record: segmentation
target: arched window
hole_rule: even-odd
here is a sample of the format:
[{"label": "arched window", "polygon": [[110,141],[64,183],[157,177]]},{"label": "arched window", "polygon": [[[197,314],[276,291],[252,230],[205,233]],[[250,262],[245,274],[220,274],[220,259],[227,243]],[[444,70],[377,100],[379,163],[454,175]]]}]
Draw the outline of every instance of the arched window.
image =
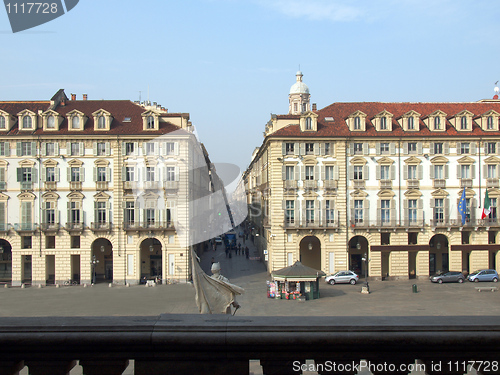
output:
[{"label": "arched window", "polygon": [[148,116],[147,121],[147,129],[154,129],[154,117],[152,116]]},{"label": "arched window", "polygon": [[413,130],[414,128],[414,117],[412,116],[410,117],[408,117],[408,129]]},{"label": "arched window", "polygon": [[23,118],[23,127],[24,129],[29,128],[27,129],[32,128],[32,119],[29,115],[25,115]]},{"label": "arched window", "polygon": [[461,130],[466,130],[467,128],[467,118],[466,116],[462,116],[461,119]]},{"label": "arched window", "polygon": [[4,116],[0,116],[0,129],[5,129],[6,125],[5,118]]},{"label": "arched window", "polygon": [[441,126],[440,125],[440,117],[436,116],[434,119],[434,128],[435,130],[439,130]]},{"label": "arched window", "polygon": [[75,115],[72,117],[71,124],[72,129],[78,129],[80,128],[79,123],[80,125],[80,118],[76,115]]},{"label": "arched window", "polygon": [[98,122],[98,129],[105,129],[106,127],[106,123],[105,118],[102,114],[100,117],[99,115]]},{"label": "arched window", "polygon": [[387,121],[386,117],[381,117],[380,122],[380,129],[382,130],[386,130],[387,128]]},{"label": "arched window", "polygon": [[[491,130],[492,128],[493,130],[493,117],[491,116],[490,115],[487,119],[487,129]],[[1,118],[0,120],[0,126],[1,124]]]},{"label": "arched window", "polygon": [[47,119],[47,128],[55,128],[55,117],[52,115],[50,115]]},{"label": "arched window", "polygon": [[306,130],[312,130],[312,121],[310,117],[307,117],[306,120]]},{"label": "arched window", "polygon": [[360,125],[360,118],[358,115],[356,118],[355,116],[354,123],[354,129],[358,129],[357,130],[361,128]]}]

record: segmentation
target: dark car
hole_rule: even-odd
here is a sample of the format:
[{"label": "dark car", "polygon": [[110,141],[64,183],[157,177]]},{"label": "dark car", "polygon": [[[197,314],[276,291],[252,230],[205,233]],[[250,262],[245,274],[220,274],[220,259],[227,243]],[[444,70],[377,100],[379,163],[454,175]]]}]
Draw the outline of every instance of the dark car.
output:
[{"label": "dark car", "polygon": [[441,283],[446,282],[455,282],[462,283],[465,281],[465,277],[461,272],[455,271],[450,271],[448,272],[444,272],[438,273],[430,277],[431,282]]}]

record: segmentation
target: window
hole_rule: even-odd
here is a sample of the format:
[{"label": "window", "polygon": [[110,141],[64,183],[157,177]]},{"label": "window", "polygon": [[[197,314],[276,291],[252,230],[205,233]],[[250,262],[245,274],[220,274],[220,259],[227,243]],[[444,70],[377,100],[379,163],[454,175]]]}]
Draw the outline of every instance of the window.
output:
[{"label": "window", "polygon": [[31,182],[32,180],[32,168],[30,167],[22,167],[24,168],[20,168],[21,172],[21,182]]},{"label": "window", "polygon": [[47,129],[54,129],[55,127],[55,117],[52,115],[50,115],[47,119]]},{"label": "window", "polygon": [[417,221],[417,200],[415,199],[412,199],[408,200],[408,220],[410,224],[415,224]]},{"label": "window", "polygon": [[434,120],[434,130],[440,130],[441,128],[441,124],[440,117],[435,117]]},{"label": "window", "polygon": [[70,202],[70,208],[69,217],[70,223],[77,224],[81,223],[81,217],[80,212],[81,214],[80,207],[80,202]]},{"label": "window", "polygon": [[80,120],[79,116],[75,115],[74,115],[71,120],[71,128],[74,129],[79,129],[80,127]]},{"label": "window", "polygon": [[80,236],[71,236],[71,248],[80,248]]},{"label": "window", "polygon": [[325,180],[334,180],[334,166],[325,166]]},{"label": "window", "polygon": [[104,116],[102,115],[101,114],[98,118],[98,129],[105,129],[106,127],[106,120]]},{"label": "window", "polygon": [[335,216],[334,211],[334,206],[333,201],[327,200],[325,201],[326,219],[326,223],[329,224],[334,223]]},{"label": "window", "polygon": [[106,167],[97,167],[97,181],[100,182],[105,182],[106,180]]},{"label": "window", "polygon": [[470,149],[470,143],[469,143],[464,142],[460,144],[460,153],[463,154],[468,154]]},{"label": "window", "polygon": [[98,142],[97,145],[97,156],[105,156],[106,154],[106,143],[102,142]]},{"label": "window", "polygon": [[417,143],[415,142],[412,142],[408,143],[408,153],[411,154],[416,154],[417,152]]},{"label": "window", "polygon": [[380,211],[381,217],[381,222],[382,224],[391,222],[390,221],[390,200],[381,200],[381,213]]},{"label": "window", "polygon": [[70,144],[70,152],[71,156],[76,156],[80,155],[80,143],[76,143],[74,142]]},{"label": "window", "polygon": [[21,222],[24,227],[27,227],[29,223],[30,225],[32,222],[32,202],[21,202]]},{"label": "window", "polygon": [[437,179],[444,179],[444,166],[442,165],[434,165],[434,178]]},{"label": "window", "polygon": [[310,117],[307,117],[306,120],[306,125],[305,129],[308,130],[312,130],[312,121]]},{"label": "window", "polygon": [[174,181],[176,180],[175,171],[175,167],[166,167],[166,181]]},{"label": "window", "polygon": [[434,154],[443,154],[443,143],[434,143]]},{"label": "window", "polygon": [[363,166],[354,166],[354,180],[363,180]]},{"label": "window", "polygon": [[314,201],[312,200],[306,200],[306,222],[309,223],[314,223]]},{"label": "window", "polygon": [[23,123],[22,128],[25,129],[31,129],[32,127],[32,119],[29,115],[25,115],[23,118],[22,125]]},{"label": "window", "polygon": [[126,202],[125,211],[125,219],[126,223],[131,224],[133,224],[135,221],[135,203],[133,202]]},{"label": "window", "polygon": [[486,144],[486,153],[489,154],[496,154],[496,143],[494,142],[489,142],[487,143]]},{"label": "window", "polygon": [[305,149],[306,155],[313,155],[314,153],[314,143],[306,143],[305,145]]},{"label": "window", "polygon": [[127,142],[125,145],[125,154],[128,156],[133,155],[135,151],[134,147],[134,143],[132,142]]},{"label": "window", "polygon": [[78,167],[71,167],[70,174],[71,172],[70,176],[71,182],[80,182],[81,180],[80,172],[80,168]]},{"label": "window", "polygon": [[294,223],[294,219],[295,207],[294,209],[295,202],[292,200],[286,200],[285,205],[285,217],[286,223],[292,224]]},{"label": "window", "polygon": [[32,236],[23,236],[21,237],[22,243],[22,248],[25,249],[31,249],[32,247]]},{"label": "window", "polygon": [[45,150],[46,156],[54,156],[55,154],[55,144],[53,143],[46,143],[45,145],[46,149]]},{"label": "window", "polygon": [[146,181],[155,181],[155,167],[147,167],[146,170]]},{"label": "window", "polygon": [[489,179],[493,179],[497,178],[497,165],[493,165],[489,164],[488,166],[487,164],[487,178]]},{"label": "window", "polygon": [[8,156],[9,153],[10,155],[9,144],[8,142],[0,142],[0,156]]},{"label": "window", "polygon": [[165,144],[166,150],[166,155],[168,156],[175,155],[175,143],[173,142],[169,142]]},{"label": "window", "polygon": [[[492,130],[494,125],[493,118],[492,116],[488,116],[487,121],[487,128],[488,130]],[[0,122],[1,124],[1,119]]]},{"label": "window", "polygon": [[55,182],[56,180],[56,175],[55,177],[56,172],[55,171],[55,167],[48,167],[46,168],[46,172],[45,181],[48,182]]},{"label": "window", "polygon": [[380,143],[380,150],[381,154],[389,154],[390,148],[390,147],[389,143]]},{"label": "window", "polygon": [[470,198],[466,198],[465,200],[466,204],[466,222],[470,222],[471,210],[471,200]]},{"label": "window", "polygon": [[412,116],[408,117],[408,130],[412,130],[416,129],[414,127],[414,118],[415,117]]},{"label": "window", "polygon": [[294,112],[297,112],[298,110],[298,103],[294,103]]},{"label": "window", "polygon": [[387,118],[385,117],[381,117],[380,120],[380,129],[383,130],[387,130]]},{"label": "window", "polygon": [[145,211],[145,217],[146,223],[149,227],[150,226],[155,224],[155,209],[153,208],[146,208]]},{"label": "window", "polygon": [[462,116],[461,119],[461,130],[466,130],[467,128],[467,118],[466,116]]},{"label": "window", "polygon": [[32,143],[30,142],[21,142],[21,155],[19,156],[30,156],[33,154]]},{"label": "window", "polygon": [[390,166],[388,165],[381,165],[380,168],[380,179],[383,180],[390,180]]},{"label": "window", "polygon": [[361,200],[354,200],[354,219],[355,223],[362,223],[363,221],[363,201]]},{"label": "window", "polygon": [[354,119],[354,130],[359,130],[361,129],[360,118],[361,117],[357,116]]},{"label": "window", "polygon": [[6,124],[5,117],[2,115],[0,115],[0,129],[4,129],[6,128]]},{"label": "window", "polygon": [[417,178],[417,165],[408,165],[408,180],[416,180]]},{"label": "window", "polygon": [[469,179],[471,178],[471,174],[470,172],[471,170],[470,165],[461,165],[460,168],[460,178],[465,179]]},{"label": "window", "polygon": [[285,169],[285,179],[288,180],[293,180],[295,179],[294,174],[294,166],[286,166]]},{"label": "window", "polygon": [[46,236],[46,248],[49,249],[55,249],[55,236]]},{"label": "window", "polygon": [[354,143],[354,154],[357,155],[362,154],[363,152],[363,144],[361,143]]},{"label": "window", "polygon": [[154,155],[155,153],[155,143],[151,142],[150,143],[146,143],[146,155]]},{"label": "window", "polygon": [[330,144],[331,143],[325,143],[324,146],[324,154],[326,155],[330,155],[330,150],[333,149]]},{"label": "window", "polygon": [[434,201],[434,219],[436,223],[443,223],[444,221],[444,199],[442,198],[436,198]]},{"label": "window", "polygon": [[306,166],[305,169],[305,180],[314,180],[314,166]]},{"label": "window", "polygon": [[54,224],[55,222],[55,212],[54,208],[55,204],[54,202],[45,202],[44,218],[44,222],[47,224]]},{"label": "window", "polygon": [[285,145],[285,149],[286,155],[294,155],[294,143],[286,143]]},{"label": "window", "polygon": [[96,206],[97,208],[97,222],[101,224],[106,223],[106,202],[97,202]]},{"label": "window", "polygon": [[497,216],[497,198],[490,198],[490,210],[489,219],[493,219],[496,220]]},{"label": "window", "polygon": [[154,117],[152,116],[148,116],[147,119],[147,129],[154,129]]},{"label": "window", "polygon": [[135,178],[135,168],[133,167],[126,167],[125,174],[125,180],[128,181],[135,181],[134,176]]}]

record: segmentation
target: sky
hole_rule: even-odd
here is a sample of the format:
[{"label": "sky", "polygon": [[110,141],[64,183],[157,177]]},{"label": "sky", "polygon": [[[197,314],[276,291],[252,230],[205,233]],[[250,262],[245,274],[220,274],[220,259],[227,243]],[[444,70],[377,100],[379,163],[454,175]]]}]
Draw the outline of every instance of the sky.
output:
[{"label": "sky", "polygon": [[495,84],[499,79],[500,43],[498,21],[500,1],[402,0],[179,0],[80,0],[77,6],[65,15],[35,28],[13,34],[5,10],[0,8],[0,64],[3,73],[0,82],[0,100],[47,100],[62,87],[68,96],[73,92],[80,100],[85,93],[91,99],[109,99],[148,100],[159,103],[171,112],[188,112],[200,139],[205,145],[214,163],[235,163],[243,170],[248,166],[253,150],[262,144],[264,127],[272,114],[286,114],[288,110],[288,93],[299,67],[310,90],[312,103],[316,103],[319,109],[336,102],[370,101],[411,102],[433,102],[440,101],[465,102],[493,97]]}]

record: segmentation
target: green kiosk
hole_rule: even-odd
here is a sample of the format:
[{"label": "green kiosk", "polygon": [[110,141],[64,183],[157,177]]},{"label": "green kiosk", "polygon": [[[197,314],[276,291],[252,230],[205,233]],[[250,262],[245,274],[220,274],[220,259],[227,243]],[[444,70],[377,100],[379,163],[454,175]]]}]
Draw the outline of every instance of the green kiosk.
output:
[{"label": "green kiosk", "polygon": [[288,299],[307,300],[319,298],[319,278],[326,275],[323,271],[314,269],[304,265],[297,260],[292,266],[286,267],[272,272],[271,274],[273,281],[271,284],[274,290],[274,298],[279,299]]}]

